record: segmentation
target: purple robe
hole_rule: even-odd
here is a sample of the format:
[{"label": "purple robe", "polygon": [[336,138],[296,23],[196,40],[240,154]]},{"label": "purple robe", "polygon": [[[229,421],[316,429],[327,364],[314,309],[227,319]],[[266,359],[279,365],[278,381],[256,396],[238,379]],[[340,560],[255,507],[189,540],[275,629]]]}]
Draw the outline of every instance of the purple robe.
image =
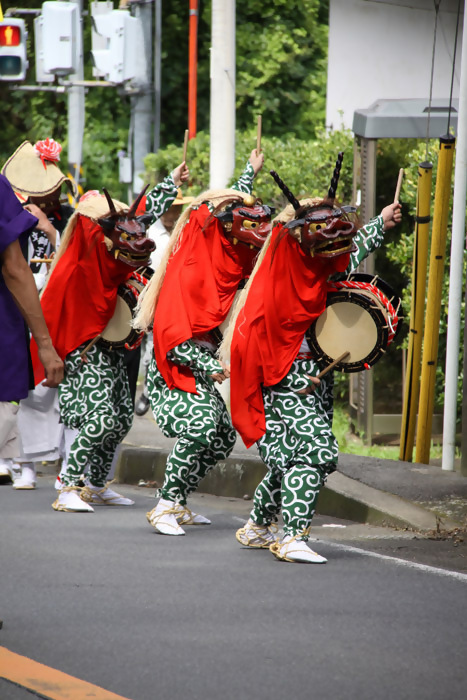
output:
[{"label": "purple robe", "polygon": [[[25,322],[15,302],[4,281],[0,268],[0,401],[17,401],[27,396],[29,387],[29,366],[28,337],[25,327]],[[0,255],[2,255],[8,246],[17,240],[22,244],[31,231],[37,224],[37,219],[24,209],[16,197],[7,179],[0,173]]]}]

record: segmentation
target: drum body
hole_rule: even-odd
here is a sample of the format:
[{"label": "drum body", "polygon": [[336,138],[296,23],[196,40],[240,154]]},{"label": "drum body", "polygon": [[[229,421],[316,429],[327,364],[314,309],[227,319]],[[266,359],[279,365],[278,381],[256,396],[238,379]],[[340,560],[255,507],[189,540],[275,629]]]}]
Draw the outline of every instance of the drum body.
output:
[{"label": "drum body", "polygon": [[311,350],[318,363],[328,365],[346,352],[350,353],[337,364],[334,369],[349,373],[370,369],[383,355],[401,327],[401,301],[389,285],[378,277],[362,273],[353,273],[346,280],[330,283],[328,292],[326,309],[310,327],[306,335]]},{"label": "drum body", "polygon": [[139,295],[147,282],[147,277],[136,276],[132,277],[123,284],[118,287],[116,308],[112,317],[103,331],[97,343],[108,350],[116,348],[130,348],[142,340],[144,333],[136,330],[131,326],[135,311]]}]

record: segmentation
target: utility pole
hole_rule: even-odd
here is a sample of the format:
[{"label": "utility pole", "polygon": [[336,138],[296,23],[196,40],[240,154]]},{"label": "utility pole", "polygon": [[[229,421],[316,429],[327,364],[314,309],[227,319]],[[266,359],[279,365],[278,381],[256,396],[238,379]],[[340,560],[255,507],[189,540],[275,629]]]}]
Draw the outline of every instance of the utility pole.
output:
[{"label": "utility pole", "polygon": [[144,45],[142,49],[146,58],[146,68],[144,77],[139,86],[139,90],[136,95],[132,97],[132,115],[131,120],[132,126],[133,156],[133,195],[139,193],[144,185],[142,177],[144,173],[144,157],[152,150],[153,122],[152,77],[152,64],[153,20],[152,22],[153,3],[136,4],[135,16],[141,18],[143,30]]},{"label": "utility pole", "polygon": [[[82,161],[82,150],[84,133],[85,113],[85,89],[83,86],[75,85],[68,88],[68,170],[77,184],[80,182],[80,172]],[[79,6],[80,28],[77,34],[77,51],[79,55],[77,72],[70,76],[70,81],[74,82],[83,81],[84,76],[83,55],[83,43],[82,18],[83,4],[82,0],[73,0],[73,2]]]},{"label": "utility pole", "polygon": [[[154,76],[153,80],[154,90],[154,124],[153,147],[154,153],[158,151],[160,147],[161,108],[161,51],[162,31],[161,8],[161,0],[155,0],[154,15]],[[149,63],[151,58],[149,55],[148,59]]]},{"label": "utility pole", "polygon": [[210,121],[210,189],[225,188],[233,174],[235,165],[235,0],[212,0],[211,55],[211,98]]},{"label": "utility pole", "polygon": [[[464,21],[462,45],[457,144],[455,168],[450,267],[450,276],[447,335],[443,437],[442,470],[454,471],[456,427],[457,417],[457,393],[459,362],[459,353],[461,329],[461,305],[464,292],[462,283],[466,241],[465,234],[467,179],[466,173],[467,165],[467,130],[466,125],[467,111],[467,8],[464,5]],[[464,390],[462,406],[462,450],[461,473],[467,477],[467,404],[465,390],[467,359],[464,340]]]}]

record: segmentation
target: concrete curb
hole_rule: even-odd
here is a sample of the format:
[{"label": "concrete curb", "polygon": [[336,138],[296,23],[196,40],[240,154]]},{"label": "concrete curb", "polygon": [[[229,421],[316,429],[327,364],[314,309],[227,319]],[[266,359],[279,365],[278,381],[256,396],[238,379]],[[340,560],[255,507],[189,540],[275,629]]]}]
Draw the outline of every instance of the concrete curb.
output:
[{"label": "concrete curb", "polygon": [[[443,529],[454,529],[460,524],[448,518],[440,518],[436,514],[400,497],[374,488],[337,472],[329,477],[320,495],[317,512],[322,514],[363,523],[413,529],[419,531],[427,531],[436,530],[438,525]],[[219,464],[203,479],[200,492],[225,497],[251,499],[257,485],[267,470],[260,459],[247,458],[233,455]],[[140,447],[123,446],[120,454],[115,473],[115,481],[122,483],[136,484],[141,480],[162,485],[168,450]]]}]

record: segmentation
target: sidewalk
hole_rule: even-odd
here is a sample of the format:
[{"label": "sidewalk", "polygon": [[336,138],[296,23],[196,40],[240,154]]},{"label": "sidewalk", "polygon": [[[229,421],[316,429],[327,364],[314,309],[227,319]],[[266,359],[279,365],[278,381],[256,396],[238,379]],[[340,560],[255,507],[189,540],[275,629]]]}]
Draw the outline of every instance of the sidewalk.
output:
[{"label": "sidewalk", "polygon": [[[444,472],[441,467],[346,454],[340,454],[338,471],[330,476],[320,496],[318,507],[319,513],[363,523],[413,529],[418,531],[451,530],[467,524],[467,478],[456,472]],[[149,411],[144,417],[135,416],[133,426],[122,446],[114,478],[121,483],[138,484],[141,480],[153,486],[162,484],[166,458],[175,440],[164,437]],[[200,491],[220,496],[251,499],[257,485],[266,471],[255,446],[247,450],[239,437],[230,458],[219,464],[202,482]]]}]

